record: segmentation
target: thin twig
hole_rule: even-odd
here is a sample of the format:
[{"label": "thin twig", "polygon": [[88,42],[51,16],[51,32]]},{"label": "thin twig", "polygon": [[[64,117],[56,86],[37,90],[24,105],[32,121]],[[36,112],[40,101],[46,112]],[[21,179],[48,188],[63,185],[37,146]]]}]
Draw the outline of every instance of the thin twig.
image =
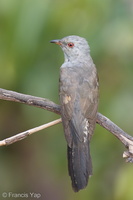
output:
[{"label": "thin twig", "polygon": [[61,123],[61,119],[56,119],[58,120],[55,120],[46,124],[36,127],[20,133],[11,137],[5,139],[0,141],[0,146],[10,145],[11,144],[19,141],[24,139],[28,136],[34,133],[49,127],[57,124]]},{"label": "thin twig", "polygon": [[[48,110],[57,114],[60,114],[60,106],[51,101],[47,99],[23,94],[8,90],[2,89],[0,87],[0,99],[17,102],[22,103],[33,106],[38,107],[43,109]],[[110,132],[120,140],[128,150],[128,152],[124,152],[123,157],[125,157],[127,158],[127,162],[133,162],[133,137],[129,135],[120,128],[109,119],[100,113],[97,113],[97,120],[96,122],[101,126]],[[22,136],[23,137],[22,139],[26,137],[28,134],[26,136],[22,134],[20,137],[16,137],[15,141],[15,142],[21,140],[21,137]],[[15,139],[15,136],[13,136],[14,137]]]}]

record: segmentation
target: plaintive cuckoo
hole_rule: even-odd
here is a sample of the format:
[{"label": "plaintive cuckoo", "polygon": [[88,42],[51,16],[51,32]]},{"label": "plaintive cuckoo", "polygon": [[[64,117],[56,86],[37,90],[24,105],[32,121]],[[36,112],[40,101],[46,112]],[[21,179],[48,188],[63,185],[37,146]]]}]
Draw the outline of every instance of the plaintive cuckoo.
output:
[{"label": "plaintive cuckoo", "polygon": [[89,177],[92,175],[92,165],[89,146],[90,140],[94,130],[96,122],[96,118],[98,105],[98,80],[96,68],[90,55],[90,50],[89,46],[87,42],[84,38],[78,36],[72,35],[73,36],[68,36],[58,40],[52,40],[51,43],[55,43],[59,45],[62,49],[65,57],[65,61],[62,65],[60,69],[60,87],[59,91],[61,108],[61,114],[63,126],[64,127],[65,137],[67,142],[68,164],[69,175],[70,175],[72,182],[72,186],[75,192],[77,192],[87,186]]}]

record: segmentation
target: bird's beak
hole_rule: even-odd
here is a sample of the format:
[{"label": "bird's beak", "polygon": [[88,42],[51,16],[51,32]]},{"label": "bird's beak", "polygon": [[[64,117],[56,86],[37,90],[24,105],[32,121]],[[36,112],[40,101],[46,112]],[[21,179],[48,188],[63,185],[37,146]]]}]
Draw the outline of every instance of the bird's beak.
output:
[{"label": "bird's beak", "polygon": [[63,43],[59,40],[51,40],[50,43],[54,43],[60,45]]}]

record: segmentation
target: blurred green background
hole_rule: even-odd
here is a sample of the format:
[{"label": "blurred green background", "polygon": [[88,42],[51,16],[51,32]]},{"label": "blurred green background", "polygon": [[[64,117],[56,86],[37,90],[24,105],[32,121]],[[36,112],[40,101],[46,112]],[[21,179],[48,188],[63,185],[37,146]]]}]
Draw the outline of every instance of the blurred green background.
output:
[{"label": "blurred green background", "polygon": [[[100,96],[99,111],[109,118],[127,132],[132,135],[133,125],[133,0],[127,0],[53,0],[0,0],[0,87],[6,89],[13,90],[19,92],[47,98],[59,104],[58,95],[58,90],[59,68],[64,60],[62,50],[57,46],[49,43],[50,40],[61,38],[65,36],[74,34],[84,37],[88,40],[91,50],[92,57],[97,67],[100,81]],[[86,200],[90,199],[115,200],[133,200],[133,165],[125,163],[122,157],[124,149],[123,145],[117,139],[104,129],[97,125],[94,135],[91,142],[91,152],[93,163],[93,175],[90,180],[87,188],[76,194],[72,191],[71,184],[67,169],[66,149],[66,145],[61,124],[60,124],[37,133],[19,142],[6,147],[0,147],[0,200],[3,192],[23,193],[36,192],[42,195],[41,199],[52,200]],[[0,100],[0,140],[26,130],[48,122],[58,118],[59,116],[50,112],[18,103],[9,102]]]}]

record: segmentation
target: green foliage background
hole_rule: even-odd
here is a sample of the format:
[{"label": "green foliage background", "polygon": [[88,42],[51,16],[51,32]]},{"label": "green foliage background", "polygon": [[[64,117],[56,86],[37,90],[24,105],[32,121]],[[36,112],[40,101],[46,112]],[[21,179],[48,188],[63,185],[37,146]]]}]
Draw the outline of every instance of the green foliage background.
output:
[{"label": "green foliage background", "polygon": [[[74,34],[84,37],[88,40],[91,50],[91,54],[97,67],[100,81],[100,97],[99,112],[105,115],[130,134],[132,134],[133,126],[133,4],[132,0],[53,0],[0,0],[0,87],[6,89],[13,90],[19,92],[47,98],[58,103],[58,90],[59,68],[63,62],[63,54],[57,46],[49,43],[50,40],[61,38],[65,36]],[[42,195],[41,199],[52,200],[86,200],[90,199],[115,200],[133,200],[133,166],[124,162],[122,154],[125,149],[119,141],[108,132],[97,125],[94,135],[91,142],[91,151],[93,163],[93,174],[86,189],[76,194],[72,190],[70,180],[67,170],[66,145],[61,125],[56,125],[33,135],[22,141],[0,149],[0,200],[3,192],[23,193],[36,192]],[[2,139],[31,128],[53,120],[59,117],[55,114],[40,109],[0,100],[0,138]]]}]

